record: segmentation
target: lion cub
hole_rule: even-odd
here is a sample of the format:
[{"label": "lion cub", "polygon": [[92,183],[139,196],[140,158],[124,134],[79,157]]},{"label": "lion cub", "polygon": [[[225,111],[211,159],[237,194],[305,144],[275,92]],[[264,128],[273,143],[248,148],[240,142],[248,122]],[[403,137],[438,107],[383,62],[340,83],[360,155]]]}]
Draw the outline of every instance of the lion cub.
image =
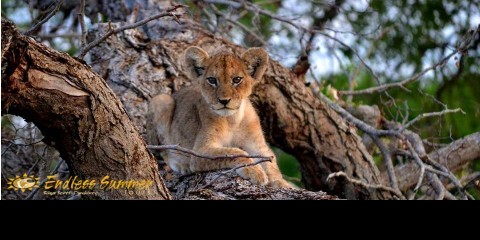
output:
[{"label": "lion cub", "polygon": [[[183,88],[172,96],[165,94],[161,94],[153,98],[149,103],[148,126],[149,139],[151,143],[176,144],[200,153],[213,156],[232,155],[252,155],[275,156],[266,143],[260,124],[259,118],[248,98],[255,83],[261,80],[268,66],[268,55],[262,48],[250,48],[239,57],[227,52],[221,52],[212,56],[199,47],[189,47],[185,54],[185,66],[191,78],[195,80],[191,86]],[[249,158],[223,159],[211,160],[169,151],[167,162],[172,169],[183,174],[187,173],[223,169],[255,162]],[[274,156],[273,161],[238,169],[237,173],[242,177],[249,180],[254,184],[288,188],[293,187],[283,179]]]}]

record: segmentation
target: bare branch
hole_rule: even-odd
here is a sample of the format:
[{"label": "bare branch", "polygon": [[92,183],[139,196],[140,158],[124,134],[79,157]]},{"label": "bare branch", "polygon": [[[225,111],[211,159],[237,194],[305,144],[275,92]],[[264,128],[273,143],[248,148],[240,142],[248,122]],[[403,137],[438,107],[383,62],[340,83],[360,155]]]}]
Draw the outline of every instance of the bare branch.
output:
[{"label": "bare branch", "polygon": [[114,34],[118,33],[125,30],[135,28],[143,25],[153,20],[164,17],[169,16],[175,17],[180,16],[183,14],[175,13],[171,13],[174,11],[179,8],[182,8],[187,6],[181,5],[177,5],[167,10],[163,13],[161,13],[151,16],[140,21],[138,21],[132,24],[125,25],[116,29],[111,29],[104,35],[99,38],[96,39],[84,47],[80,50],[78,56],[79,58],[83,58],[86,54],[89,51],[94,47],[104,41],[109,37]]},{"label": "bare branch", "polygon": [[436,168],[446,174],[444,176],[448,178],[458,189],[463,196],[466,201],[468,195],[464,188],[458,179],[449,169],[442,165],[436,162],[429,158],[429,156],[426,156],[427,162],[432,165]]},{"label": "bare branch", "polygon": [[82,35],[77,33],[66,33],[62,34],[40,34],[33,37],[43,39],[62,38],[78,38],[82,37]]},{"label": "bare branch", "polygon": [[[461,184],[466,187],[467,186],[476,180],[479,180],[480,178],[480,172],[475,172],[473,173],[468,175],[464,177],[460,180]],[[449,190],[450,190],[457,187],[453,184],[451,183],[449,184],[448,184],[446,188]]]},{"label": "bare branch", "polygon": [[358,128],[371,136],[384,136],[389,135],[396,136],[400,136],[400,135],[397,131],[391,130],[380,130],[373,127],[369,125],[357,118],[341,107],[337,104],[332,101],[327,97],[325,96],[320,92],[316,92],[316,95],[331,108],[333,109],[348,121],[352,123]]},{"label": "bare branch", "polygon": [[422,184],[424,177],[426,168],[425,165],[418,155],[411,143],[411,142],[407,140],[406,143],[416,163],[420,169],[420,175],[419,175],[417,183],[414,189],[414,193],[415,191],[416,193]]},{"label": "bare branch", "polygon": [[402,132],[416,122],[424,118],[437,116],[441,116],[448,113],[455,113],[460,112],[465,115],[466,114],[462,109],[458,108],[454,109],[446,109],[440,112],[438,112],[424,113],[420,114],[412,120],[405,124],[400,130],[400,132]]},{"label": "bare branch", "polygon": [[226,174],[230,172],[233,172],[238,169],[246,167],[252,166],[265,162],[271,162],[271,158],[267,159],[260,158],[252,163],[244,164],[237,166],[228,170],[223,171],[223,172],[221,173]]},{"label": "bare branch", "polygon": [[42,25],[46,22],[57,13],[57,12],[60,8],[63,2],[63,0],[58,0],[57,3],[54,8],[46,17],[36,24],[30,29],[23,33],[26,35],[31,35],[31,33],[35,31]]},{"label": "bare branch", "polygon": [[425,74],[431,70],[433,70],[440,66],[442,66],[453,56],[458,53],[458,49],[454,51],[435,64],[414,75],[411,77],[401,81],[392,83],[384,84],[377,86],[361,90],[347,91],[339,91],[340,96],[341,95],[351,95],[370,94],[378,92],[382,92],[390,88],[397,87],[399,87],[405,89],[404,86],[405,85],[409,83],[417,80]]},{"label": "bare branch", "polygon": [[80,10],[78,14],[78,16],[81,28],[81,37],[82,35],[81,42],[81,46],[82,48],[85,47],[87,41],[86,36],[87,38],[87,32],[85,22],[85,0],[82,0],[81,3]]},{"label": "bare branch", "polygon": [[431,173],[427,173],[427,179],[429,180],[430,184],[435,192],[435,200],[442,200],[445,198],[445,194],[446,192],[445,188],[440,180],[436,175]]},{"label": "bare branch", "polygon": [[373,140],[380,150],[382,154],[390,181],[390,186],[398,192],[400,192],[400,190],[398,186],[397,179],[394,170],[393,161],[392,163],[391,155],[389,151],[377,136],[372,136]]},{"label": "bare branch", "polygon": [[[324,36],[333,40],[349,50],[353,52],[355,56],[359,59],[362,64],[371,74],[379,85],[380,83],[380,82],[379,78],[375,72],[373,70],[364,60],[357,51],[339,39],[323,32],[318,31],[314,31],[320,35]],[[345,92],[343,91],[339,91],[339,93],[346,95],[343,93],[340,92]]]},{"label": "bare branch", "polygon": [[258,41],[264,46],[266,45],[266,44],[265,40],[240,22],[234,20],[227,16],[223,13],[217,8],[213,5],[211,5],[212,10],[216,13],[215,14],[219,15],[226,19],[229,22],[237,26],[247,33],[253,37]]},{"label": "bare branch", "polygon": [[215,160],[222,159],[248,158],[257,159],[266,161],[270,161],[274,157],[272,156],[248,155],[232,155],[214,156],[202,154],[196,152],[178,145],[147,145],[148,150],[149,149],[156,150],[173,150],[186,153],[200,158]]}]

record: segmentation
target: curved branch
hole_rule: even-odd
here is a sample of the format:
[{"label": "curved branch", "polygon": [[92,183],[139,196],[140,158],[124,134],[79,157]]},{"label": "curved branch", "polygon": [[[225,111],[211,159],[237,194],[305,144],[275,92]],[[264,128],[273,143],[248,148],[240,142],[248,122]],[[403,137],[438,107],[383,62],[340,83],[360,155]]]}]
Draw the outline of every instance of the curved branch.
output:
[{"label": "curved branch", "polygon": [[170,195],[158,173],[157,161],[148,151],[145,143],[130,120],[121,103],[102,78],[87,65],[66,54],[55,51],[19,33],[13,24],[2,19],[2,113],[9,113],[21,116],[37,125],[45,137],[44,141],[58,150],[67,163],[72,174],[82,179],[101,179],[106,176],[121,180],[153,180],[153,186],[144,190],[136,189],[130,192],[124,191],[102,191],[98,193],[102,199],[169,199]]}]

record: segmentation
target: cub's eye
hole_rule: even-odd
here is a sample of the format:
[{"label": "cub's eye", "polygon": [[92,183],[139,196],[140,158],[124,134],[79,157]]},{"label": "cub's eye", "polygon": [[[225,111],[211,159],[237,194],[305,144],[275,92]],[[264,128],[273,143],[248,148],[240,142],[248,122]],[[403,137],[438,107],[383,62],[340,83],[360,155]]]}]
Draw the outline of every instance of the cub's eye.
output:
[{"label": "cub's eye", "polygon": [[208,83],[214,86],[218,85],[217,84],[217,79],[213,77],[208,77],[207,79]]},{"label": "cub's eye", "polygon": [[234,85],[237,85],[241,83],[243,79],[242,77],[234,77],[232,81]]}]

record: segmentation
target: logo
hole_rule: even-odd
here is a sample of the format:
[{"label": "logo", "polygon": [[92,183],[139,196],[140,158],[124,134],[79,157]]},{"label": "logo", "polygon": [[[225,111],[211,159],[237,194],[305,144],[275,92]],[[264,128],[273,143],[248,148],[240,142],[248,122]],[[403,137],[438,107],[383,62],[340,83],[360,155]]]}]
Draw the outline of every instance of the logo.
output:
[{"label": "logo", "polygon": [[76,176],[70,176],[66,179],[62,180],[58,179],[56,175],[47,176],[47,178],[40,183],[39,179],[32,175],[28,176],[26,173],[21,176],[17,176],[14,178],[9,178],[7,183],[8,187],[7,189],[12,189],[15,191],[20,191],[24,192],[27,190],[31,191],[35,188],[49,191],[44,191],[44,194],[49,195],[65,195],[72,194],[85,195],[89,194],[94,195],[98,195],[97,191],[122,190],[132,194],[136,191],[143,191],[149,188],[153,185],[153,180],[135,180],[127,179],[123,180],[119,179],[114,179],[107,175],[100,179],[81,179]]},{"label": "logo", "polygon": [[18,175],[14,178],[9,178],[8,184],[8,188],[6,189],[13,189],[16,191],[20,190],[20,191],[24,192],[27,190],[31,191],[34,188],[39,188],[38,182],[40,178],[36,178],[32,175],[28,176],[25,172],[22,176],[18,176]]}]

